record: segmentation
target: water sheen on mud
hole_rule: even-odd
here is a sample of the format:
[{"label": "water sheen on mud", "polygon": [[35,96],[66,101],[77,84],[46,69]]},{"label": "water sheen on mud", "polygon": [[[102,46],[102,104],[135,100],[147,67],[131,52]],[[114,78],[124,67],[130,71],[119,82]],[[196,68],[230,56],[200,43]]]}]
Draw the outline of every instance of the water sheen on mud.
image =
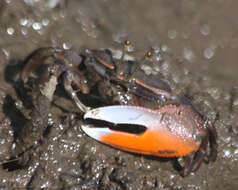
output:
[{"label": "water sheen on mud", "polygon": [[[238,16],[237,10],[238,2],[234,0],[228,1],[193,1],[153,0],[149,2],[145,0],[137,1],[106,1],[50,0],[46,1],[26,0],[22,1],[0,0],[0,102],[1,106],[0,119],[0,187],[4,189],[130,189],[166,189],[232,190],[237,188],[238,162],[238,69],[237,60],[238,40],[236,20]],[[121,52],[121,43],[128,38],[133,44],[134,50],[131,56],[140,61],[147,50],[153,49],[156,54],[153,66],[143,65],[142,68],[148,75],[161,73],[169,83],[173,91],[182,96],[189,97],[194,105],[213,122],[218,115],[218,119],[215,123],[218,134],[218,158],[215,163],[203,164],[197,172],[186,177],[182,178],[174,165],[173,159],[163,159],[132,154],[117,150],[99,143],[88,137],[82,132],[80,127],[85,124],[72,100],[65,93],[63,86],[59,85],[55,94],[52,105],[49,109],[50,114],[46,130],[41,141],[19,158],[15,158],[11,154],[11,149],[18,131],[31,119],[30,113],[32,108],[31,101],[21,99],[22,95],[31,98],[31,89],[23,88],[22,84],[17,82],[21,68],[22,61],[29,53],[38,48],[51,46],[67,49],[73,49],[79,52],[86,48],[92,49],[109,48],[117,52]]]}]

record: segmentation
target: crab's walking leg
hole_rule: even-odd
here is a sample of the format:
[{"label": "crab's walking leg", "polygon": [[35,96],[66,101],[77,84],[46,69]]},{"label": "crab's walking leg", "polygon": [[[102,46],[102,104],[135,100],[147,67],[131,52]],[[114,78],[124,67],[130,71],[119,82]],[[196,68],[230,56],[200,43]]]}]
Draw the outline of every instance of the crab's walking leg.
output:
[{"label": "crab's walking leg", "polygon": [[[46,64],[46,60],[50,58],[53,58],[62,62],[64,66],[69,67],[67,68],[73,67],[77,67],[82,61],[82,57],[75,52],[70,50],[65,50],[57,48],[49,47],[45,48],[40,48],[36,50],[28,56],[24,62],[25,62],[25,65],[22,71],[21,75],[21,79],[26,83],[30,74],[35,70],[41,66],[42,64]],[[52,62],[53,64],[56,62]]]},{"label": "crab's walking leg", "polygon": [[215,161],[217,157],[217,133],[215,129],[214,125],[210,125],[209,123],[208,127],[210,139],[210,158],[209,156],[210,161]]},{"label": "crab's walking leg", "polygon": [[199,168],[205,157],[207,152],[207,147],[209,139],[209,137],[208,136],[204,136],[199,149],[195,154],[193,159],[193,163],[192,166],[191,171],[194,172]]},{"label": "crab's walking leg", "polygon": [[181,175],[184,177],[188,175],[191,171],[192,164],[193,160],[194,154],[187,156],[184,158],[184,167],[182,171],[181,170]]},{"label": "crab's walking leg", "polygon": [[198,169],[203,161],[205,156],[206,156],[206,152],[209,138],[207,137],[209,136],[204,136],[199,149],[197,152],[190,155],[185,158],[185,162],[184,169],[182,173],[182,176],[186,177],[189,173],[194,172]]},{"label": "crab's walking leg", "polygon": [[69,94],[76,104],[80,110],[81,112],[86,113],[90,110],[90,108],[86,106],[81,102],[77,96],[76,92],[73,90],[72,85],[74,83],[75,77],[78,77],[78,75],[73,75],[75,74],[71,71],[66,71],[64,75],[63,76],[63,81],[65,89]]},{"label": "crab's walking leg", "polygon": [[14,151],[16,155],[19,155],[26,151],[29,148],[38,143],[39,140],[43,138],[43,133],[47,127],[48,125],[48,115],[50,111],[51,101],[52,101],[54,92],[55,92],[56,86],[58,84],[57,80],[60,68],[59,65],[49,65],[47,75],[43,75],[39,78],[36,86],[33,92],[33,106],[34,104],[33,110],[31,113],[31,120],[28,120],[21,130],[16,141],[16,148]]}]

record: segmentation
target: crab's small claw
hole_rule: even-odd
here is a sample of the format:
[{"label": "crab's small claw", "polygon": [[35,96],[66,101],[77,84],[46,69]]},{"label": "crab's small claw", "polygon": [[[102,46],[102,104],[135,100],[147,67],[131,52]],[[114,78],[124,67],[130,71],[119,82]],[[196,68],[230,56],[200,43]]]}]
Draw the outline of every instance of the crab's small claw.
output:
[{"label": "crab's small claw", "polygon": [[[186,155],[198,149],[199,145],[191,137],[186,134],[186,128],[171,124],[174,123],[174,119],[178,119],[176,115],[173,118],[173,114],[177,114],[173,110],[177,107],[173,106],[169,106],[159,110],[153,110],[142,107],[130,106],[109,106],[107,107],[101,107],[88,111],[84,116],[85,119],[89,118],[93,119],[107,121],[116,125],[112,127],[91,127],[83,126],[82,129],[87,135],[101,142],[126,151],[150,155],[168,157],[181,156]],[[142,126],[146,129],[141,133],[131,132],[128,128],[132,127],[132,125],[136,125],[136,127]],[[123,128],[123,131],[120,127],[125,124],[127,129]]]}]

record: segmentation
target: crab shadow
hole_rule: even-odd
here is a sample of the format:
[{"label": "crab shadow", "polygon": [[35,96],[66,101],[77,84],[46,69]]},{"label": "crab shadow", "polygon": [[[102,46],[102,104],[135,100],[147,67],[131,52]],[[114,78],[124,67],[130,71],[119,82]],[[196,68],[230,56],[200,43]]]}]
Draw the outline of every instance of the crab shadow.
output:
[{"label": "crab shadow", "polygon": [[[18,79],[18,77],[23,65],[23,61],[15,60],[10,60],[6,67],[5,66],[4,74],[4,78],[6,82],[12,86],[16,93],[18,99],[19,98],[23,104],[23,106],[28,108],[32,107],[31,100],[29,102],[29,97],[28,97],[26,89],[25,89],[22,81]],[[14,98],[14,96],[8,93],[5,97],[4,99],[4,103],[2,109],[6,117],[8,117],[11,122],[11,126],[14,132],[14,137],[18,136],[20,130],[21,130],[22,126],[24,126],[27,120],[23,113],[21,109],[22,107],[17,99]]]}]

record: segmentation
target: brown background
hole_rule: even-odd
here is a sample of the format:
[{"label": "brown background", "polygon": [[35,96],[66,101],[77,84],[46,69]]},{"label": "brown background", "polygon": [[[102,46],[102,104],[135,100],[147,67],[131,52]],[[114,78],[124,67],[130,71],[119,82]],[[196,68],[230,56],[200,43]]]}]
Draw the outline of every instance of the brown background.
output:
[{"label": "brown background", "polygon": [[[9,65],[13,67],[33,50],[40,47],[51,46],[65,48],[71,48],[79,51],[85,48],[106,48],[121,49],[120,43],[126,39],[131,40],[135,48],[134,56],[139,60],[150,47],[167,47],[171,56],[165,60],[168,67],[165,74],[175,92],[181,95],[188,94],[194,104],[213,121],[217,112],[220,116],[216,124],[218,135],[218,158],[216,162],[208,165],[204,164],[196,173],[183,179],[172,166],[170,161],[161,161],[119,151],[98,143],[84,135],[80,129],[83,122],[79,120],[73,120],[70,115],[78,110],[70,100],[56,95],[54,102],[57,106],[52,105],[52,114],[55,121],[54,128],[50,133],[48,141],[41,148],[41,154],[36,162],[34,171],[30,172],[29,167],[9,172],[9,176],[19,181],[13,181],[0,173],[0,184],[6,185],[26,187],[36,189],[40,187],[59,189],[167,189],[231,190],[238,188],[238,67],[237,63],[238,55],[238,14],[237,10],[238,2],[234,0],[209,0],[205,1],[185,0],[176,1],[172,0],[139,0],[135,1],[119,0],[70,0],[60,1],[44,0],[40,1],[32,0],[0,0],[0,100],[1,108],[9,105],[5,97],[10,97],[18,109],[25,114],[29,112],[20,102],[13,87],[13,82],[17,77],[17,72],[7,73],[5,68]],[[8,117],[3,108],[0,113],[0,119]],[[59,107],[63,107],[67,112],[63,113]],[[63,121],[62,116],[68,118]],[[63,133],[59,132],[64,129]]]}]

